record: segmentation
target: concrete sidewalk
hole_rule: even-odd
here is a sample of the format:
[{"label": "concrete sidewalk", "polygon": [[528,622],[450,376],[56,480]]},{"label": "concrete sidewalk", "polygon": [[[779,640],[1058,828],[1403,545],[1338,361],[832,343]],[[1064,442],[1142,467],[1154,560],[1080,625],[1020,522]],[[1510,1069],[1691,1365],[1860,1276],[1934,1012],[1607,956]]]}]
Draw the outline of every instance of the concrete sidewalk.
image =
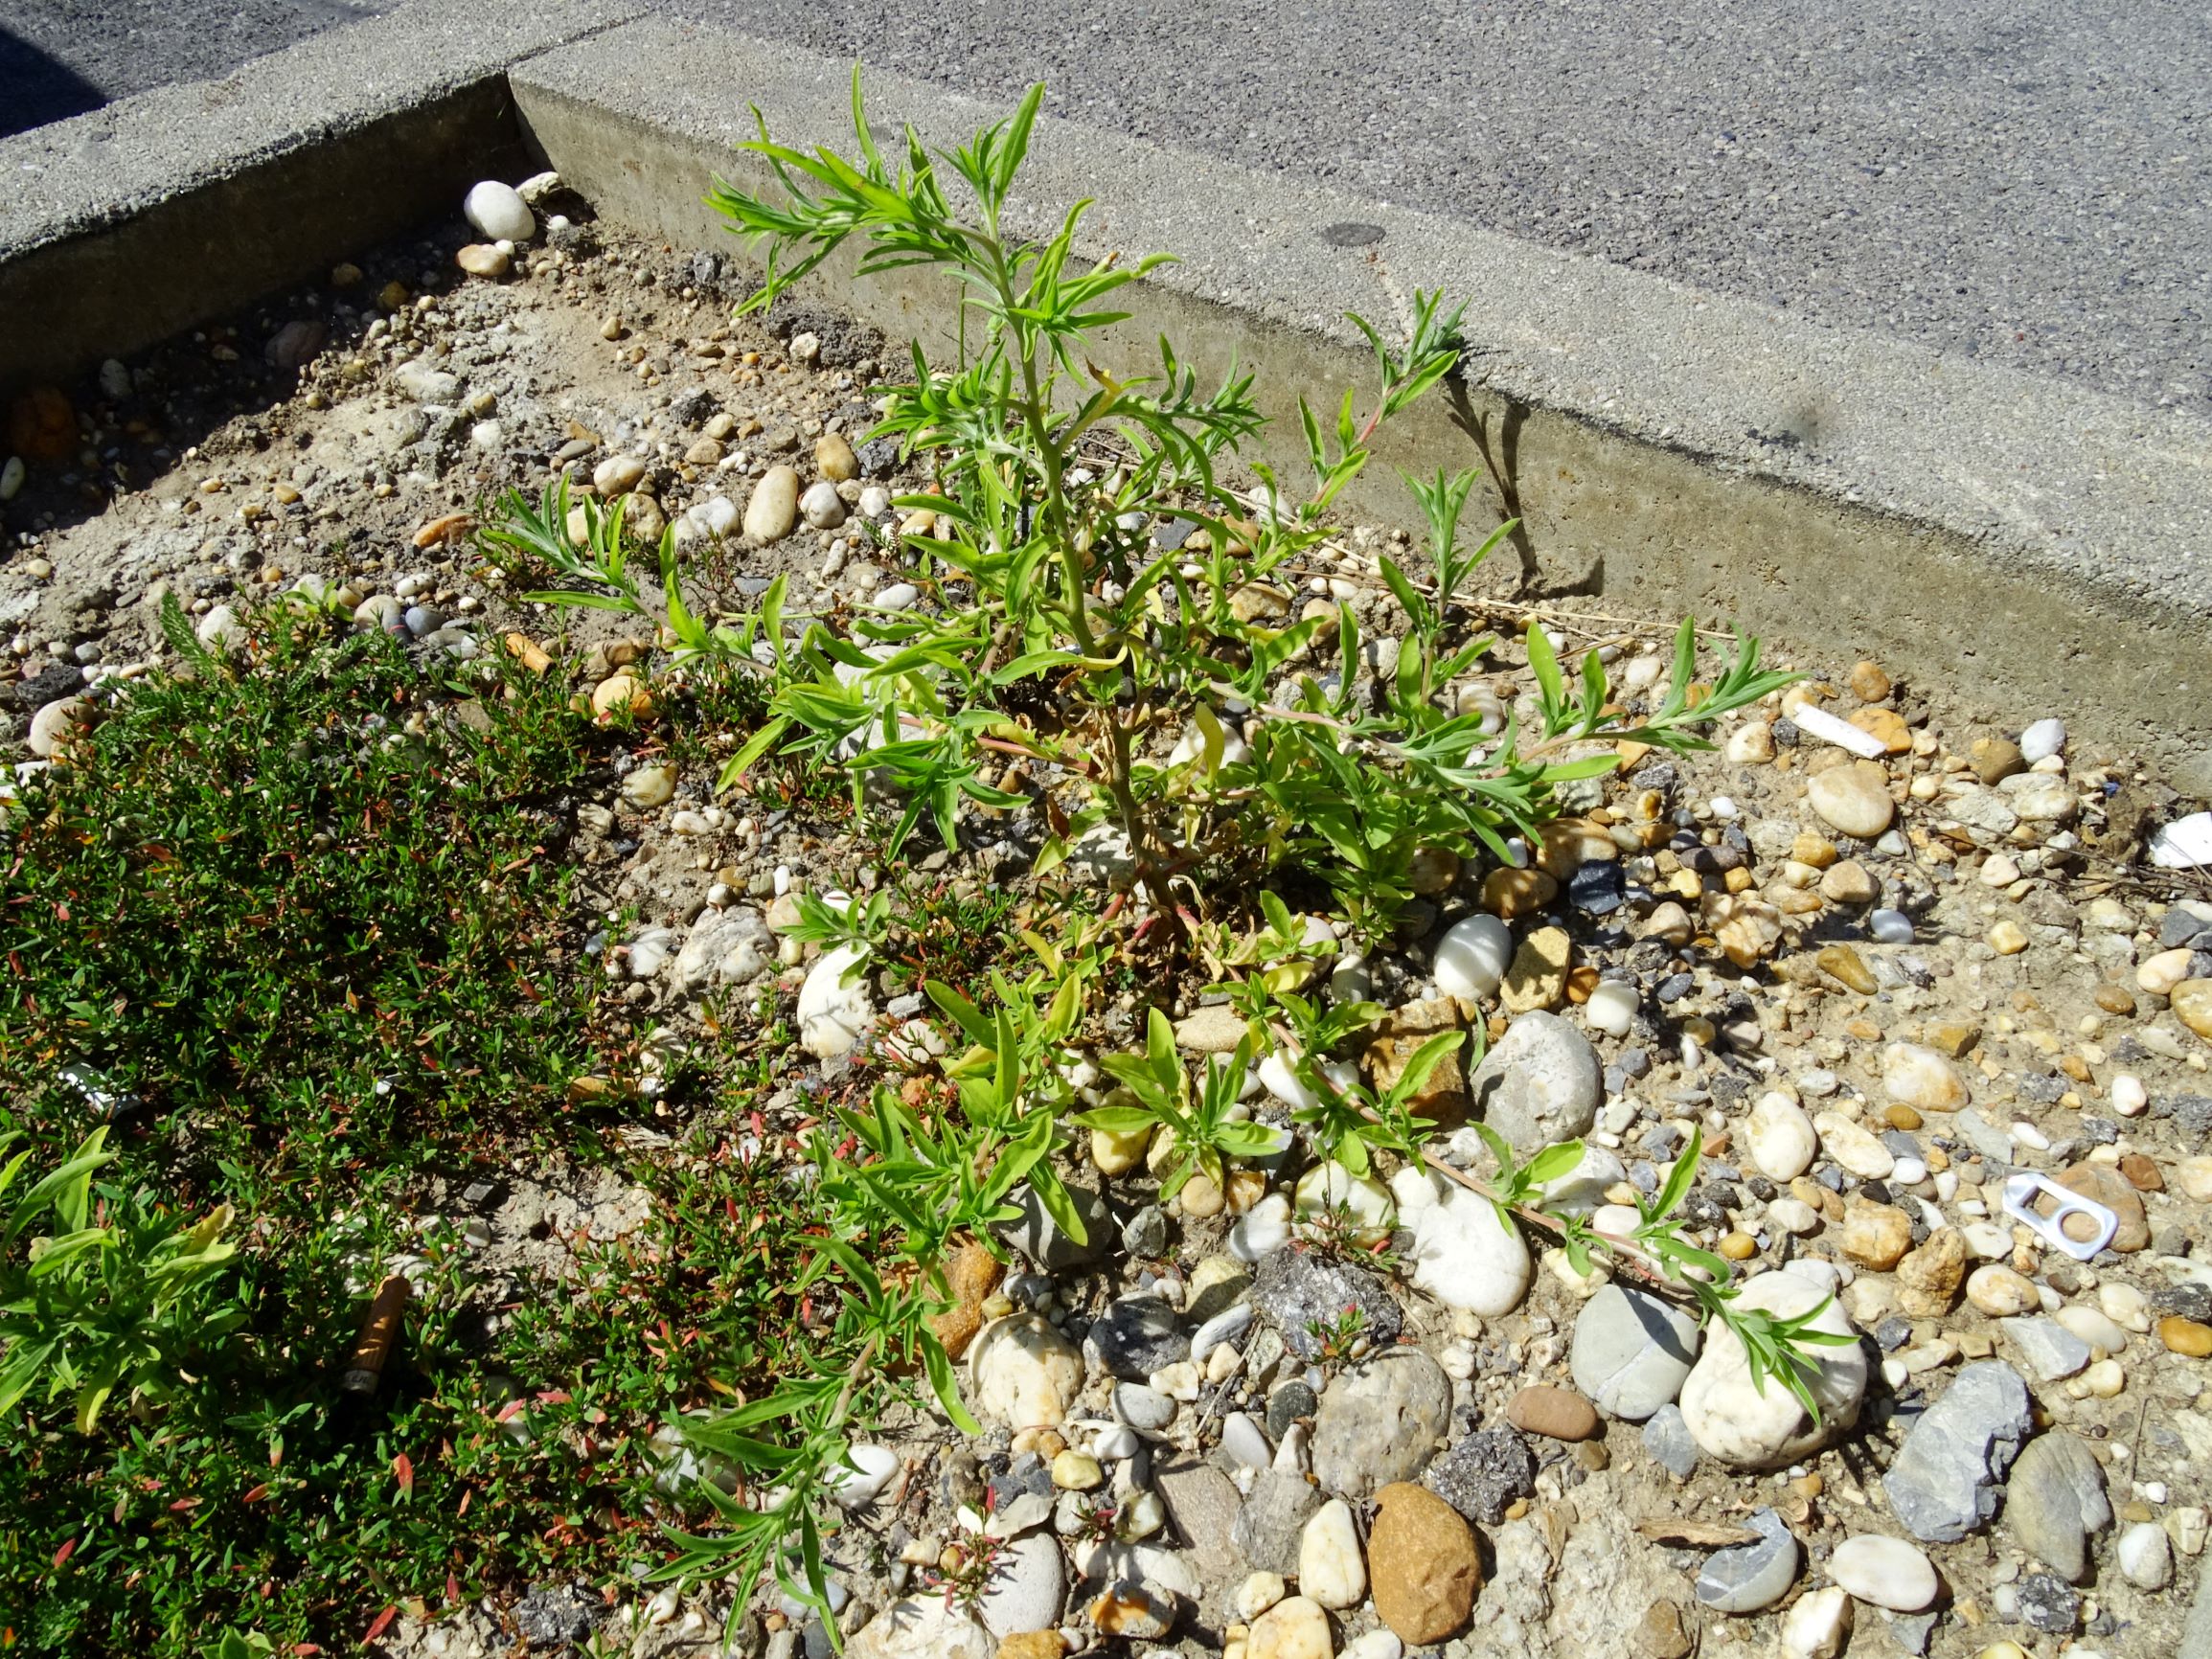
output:
[{"label": "concrete sidewalk", "polygon": [[[1334,189],[1771,307],[1817,327],[1858,330],[2133,400],[2212,412],[2212,148],[2202,113],[2212,75],[2212,33],[2188,6],[2077,7],[2051,0],[1869,0],[1848,7],[1746,7],[1724,0],[1558,0],[1539,7],[1389,0],[1175,6],[1130,0],[640,0],[647,10],[994,101],[1046,79],[1058,111],[1102,130],[1164,143],[1289,182]],[[0,130],[157,87],[223,80],[257,56],[392,8],[397,0],[15,0],[0,29]]]}]

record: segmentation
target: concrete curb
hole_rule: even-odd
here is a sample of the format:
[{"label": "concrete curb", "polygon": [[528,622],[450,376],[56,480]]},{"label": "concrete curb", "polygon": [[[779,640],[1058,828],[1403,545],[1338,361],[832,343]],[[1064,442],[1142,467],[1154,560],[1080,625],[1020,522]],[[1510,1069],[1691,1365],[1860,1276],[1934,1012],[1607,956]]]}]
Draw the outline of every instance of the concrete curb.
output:
[{"label": "concrete curb", "polygon": [[[1431,217],[1049,119],[1039,124],[1023,192],[1033,232],[1052,229],[1066,202],[1095,197],[1085,252],[1174,250],[1186,257],[1136,295],[1116,368],[1142,369],[1164,329],[1204,373],[1244,361],[1278,417],[1301,392],[1324,409],[1370,375],[1344,309],[1389,321],[1417,285],[1470,296],[1471,379],[1455,409],[1440,398],[1402,427],[1383,459],[1417,472],[1482,465],[1491,474],[1493,510],[1522,518],[1521,568],[1488,573],[1522,593],[1600,593],[1663,613],[1691,608],[1791,645],[1867,652],[1996,716],[2057,708],[2086,731],[2161,749],[2212,730],[2212,423],[2146,410],[1884,340],[1811,330],[1784,315]],[[510,77],[529,138],[605,215],[686,247],[736,247],[700,197],[712,170],[757,185],[764,172],[731,147],[753,135],[752,102],[785,142],[850,144],[849,65],[654,17],[530,58]],[[948,338],[950,296],[892,278],[855,283],[849,261],[819,284],[895,337]],[[935,143],[960,141],[1001,109],[901,77],[870,76],[872,121],[911,122]],[[1376,467],[1348,505],[1401,522],[1412,509],[1388,467]],[[1334,246],[1326,231],[1350,223],[1381,233],[1366,247]]]},{"label": "concrete curb", "polygon": [[130,352],[322,269],[340,258],[452,210],[468,183],[500,166],[526,169],[501,72],[515,59],[638,14],[628,0],[560,0],[522,9],[489,0],[414,0],[399,9],[255,60],[220,80],[160,89],[0,142],[0,316],[11,320],[0,345],[0,388],[64,376],[103,356]]},{"label": "concrete curb", "polygon": [[[1021,201],[1041,232],[1072,199],[1095,197],[1085,252],[1177,250],[1186,260],[1140,287],[1107,354],[1124,373],[1152,365],[1163,330],[1204,375],[1244,363],[1275,417],[1369,380],[1365,352],[1340,312],[1394,322],[1417,285],[1470,297],[1467,380],[1404,421],[1346,506],[1389,523],[1412,515],[1391,469],[1484,468],[1491,512],[1522,520],[1514,554],[1484,573],[1493,590],[1521,598],[1588,596],[1658,616],[1688,610],[1763,634],[1786,650],[1863,651],[1991,720],[2062,711],[2083,735],[2169,754],[2212,733],[2212,421],[2132,406],[1890,341],[1813,330],[1786,315],[1437,218],[1047,118],[1038,134]],[[736,248],[701,197],[714,171],[763,182],[733,145],[753,135],[752,102],[787,141],[849,143],[848,65],[718,31],[638,15],[632,0],[559,0],[522,19],[490,0],[413,0],[400,10],[258,60],[223,81],[168,89],[0,144],[0,174],[36,182],[0,203],[0,315],[42,320],[0,342],[0,385],[68,375],[222,312],[454,207],[468,179],[551,163],[611,220],[683,247]],[[951,340],[952,295],[922,282],[854,281],[850,257],[816,285],[897,339]],[[873,116],[949,144],[1001,109],[885,74],[869,78]],[[1303,456],[1274,455],[1294,478]]]}]

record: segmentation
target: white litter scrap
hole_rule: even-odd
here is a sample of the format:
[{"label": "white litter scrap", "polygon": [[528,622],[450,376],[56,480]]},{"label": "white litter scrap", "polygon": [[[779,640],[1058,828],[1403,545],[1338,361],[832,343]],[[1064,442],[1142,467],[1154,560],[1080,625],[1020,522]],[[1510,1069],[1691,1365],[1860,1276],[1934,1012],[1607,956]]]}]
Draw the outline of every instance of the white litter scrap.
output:
[{"label": "white litter scrap", "polygon": [[1843,748],[1864,759],[1874,760],[1881,758],[1888,751],[1883,740],[1812,704],[1804,703],[1789,716],[1802,732]]},{"label": "white litter scrap", "polygon": [[2149,851],[2154,864],[2161,868],[2178,869],[2212,867],[2212,812],[2199,812],[2165,826],[2155,832],[2149,840]]}]

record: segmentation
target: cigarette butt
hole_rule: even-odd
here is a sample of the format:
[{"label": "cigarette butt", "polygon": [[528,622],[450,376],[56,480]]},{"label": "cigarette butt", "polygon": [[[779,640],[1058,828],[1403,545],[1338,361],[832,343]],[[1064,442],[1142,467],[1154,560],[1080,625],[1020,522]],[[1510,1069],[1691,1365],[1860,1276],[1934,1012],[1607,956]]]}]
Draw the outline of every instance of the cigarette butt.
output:
[{"label": "cigarette butt", "polygon": [[385,1365],[399,1336],[411,1286],[404,1275],[393,1274],[381,1284],[363,1322],[341,1380],[341,1387],[349,1393],[371,1394],[376,1391]]}]

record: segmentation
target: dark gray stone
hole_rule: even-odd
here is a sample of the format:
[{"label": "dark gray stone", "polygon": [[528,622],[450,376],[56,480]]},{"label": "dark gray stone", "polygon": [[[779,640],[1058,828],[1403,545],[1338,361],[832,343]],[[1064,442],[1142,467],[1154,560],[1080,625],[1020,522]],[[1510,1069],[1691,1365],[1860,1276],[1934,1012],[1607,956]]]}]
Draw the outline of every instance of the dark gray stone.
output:
[{"label": "dark gray stone", "polygon": [[1179,1329],[1175,1313],[1159,1296],[1134,1295],[1116,1300],[1091,1328],[1084,1340],[1085,1361],[1121,1380],[1141,1383],[1161,1369],[1190,1357],[1190,1337]]},{"label": "dark gray stone", "polygon": [[1279,1249],[1258,1263],[1251,1296],[1261,1314],[1275,1327],[1290,1352],[1309,1363],[1322,1358],[1323,1345],[1311,1327],[1334,1323],[1348,1307],[1358,1309],[1365,1319],[1364,1331],[1379,1349],[1394,1342],[1403,1327],[1400,1307],[1380,1280],[1364,1270],[1302,1249]]},{"label": "dark gray stone", "polygon": [[2212,1323],[2212,1286],[2193,1282],[2186,1282],[2154,1289],[2151,1293],[2151,1302],[2160,1312],[2175,1314],[2201,1323]]},{"label": "dark gray stone", "polygon": [[50,659],[37,672],[10,685],[0,687],[0,698],[26,713],[33,713],[46,704],[75,694],[83,687],[83,674],[77,666]]},{"label": "dark gray stone", "polygon": [[2168,1118],[2182,1131],[2187,1145],[2200,1148],[2212,1133],[2212,1097],[2201,1095],[2179,1095],[2154,1100],[2152,1111],[2154,1116]]},{"label": "dark gray stone", "polygon": [[1136,1212],[1122,1228],[1123,1246],[1132,1257],[1143,1259],[1158,1258],[1164,1254],[1170,1241],[1170,1227],[1166,1213],[1157,1205],[1147,1205]]},{"label": "dark gray stone", "polygon": [[532,1648],[555,1651],[587,1642],[596,1624],[597,1602],[570,1585],[536,1585],[514,1604],[513,1613],[519,1637]]},{"label": "dark gray stone", "polygon": [[1537,1466],[1533,1453],[1516,1431],[1504,1426],[1469,1435],[1435,1459],[1423,1475],[1422,1484],[1471,1521],[1494,1527],[1502,1521],[1506,1511],[1515,1501],[1534,1495]]},{"label": "dark gray stone", "polygon": [[1266,1425],[1269,1438],[1279,1443],[1292,1425],[1302,1420],[1310,1420],[1318,1409],[1318,1396],[1303,1379],[1292,1378],[1276,1385],[1268,1395],[1266,1413]]},{"label": "dark gray stone", "polygon": [[1882,1482],[1894,1514],[1915,1536],[1925,1541],[1953,1542],[1990,1523],[1999,1508],[2001,1484],[2031,1429],[2031,1406],[2026,1385],[2009,1365],[1993,1359],[1964,1367],[1940,1399],[1918,1419]]},{"label": "dark gray stone", "polygon": [[2074,1630],[2079,1621],[2080,1598],[2072,1588],[2060,1579],[2047,1574],[2029,1574],[2018,1581],[2017,1592],[2018,1608],[2022,1620],[2035,1629],[2065,1634]]}]

